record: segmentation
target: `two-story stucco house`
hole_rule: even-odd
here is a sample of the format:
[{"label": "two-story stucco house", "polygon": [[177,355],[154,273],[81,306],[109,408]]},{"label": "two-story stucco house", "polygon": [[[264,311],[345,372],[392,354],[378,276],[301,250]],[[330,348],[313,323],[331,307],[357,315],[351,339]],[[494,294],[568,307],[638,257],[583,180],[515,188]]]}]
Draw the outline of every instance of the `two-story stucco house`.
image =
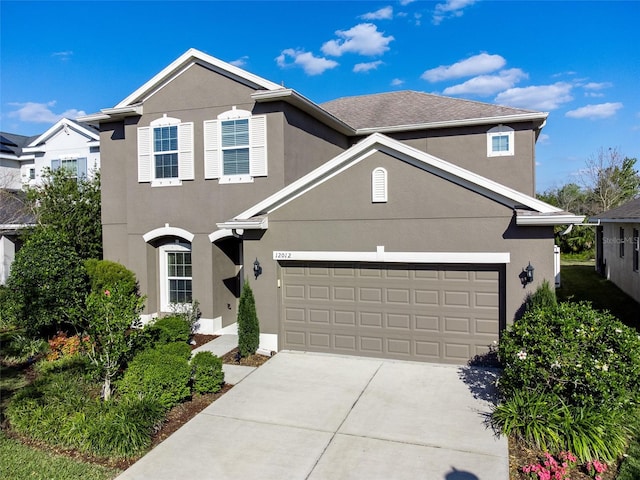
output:
[{"label": "two-story stucco house", "polygon": [[[225,330],[235,323],[241,283],[249,281],[255,294],[263,350],[298,349],[460,364],[485,351],[517,313],[527,295],[544,279],[554,280],[553,226],[583,220],[534,198],[535,143],[548,114],[408,91],[344,98],[320,105],[295,92],[196,50],[189,50],[118,104],[80,119],[99,126],[102,155],[103,204],[102,215],[105,258],[121,262],[134,271],[147,298],[146,315],[155,316],[197,298],[202,312],[201,326],[209,331]],[[535,269],[529,282],[525,270],[530,265]]]}]

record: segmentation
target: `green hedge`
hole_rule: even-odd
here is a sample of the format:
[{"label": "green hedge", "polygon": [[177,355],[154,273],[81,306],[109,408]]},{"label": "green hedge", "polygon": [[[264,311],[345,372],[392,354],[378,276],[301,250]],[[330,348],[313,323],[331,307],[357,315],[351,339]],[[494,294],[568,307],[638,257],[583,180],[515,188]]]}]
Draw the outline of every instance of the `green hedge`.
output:
[{"label": "green hedge", "polygon": [[141,398],[147,397],[157,400],[165,409],[169,409],[189,397],[190,393],[189,383],[191,374],[191,370],[187,359],[178,355],[167,354],[157,349],[150,349],[136,355],[130,363],[118,387],[121,394],[128,397]]},{"label": "green hedge", "polygon": [[192,379],[194,392],[202,394],[207,393],[214,393],[219,391],[224,383],[224,373],[222,369],[222,360],[210,352],[206,351],[200,351],[191,359]]}]

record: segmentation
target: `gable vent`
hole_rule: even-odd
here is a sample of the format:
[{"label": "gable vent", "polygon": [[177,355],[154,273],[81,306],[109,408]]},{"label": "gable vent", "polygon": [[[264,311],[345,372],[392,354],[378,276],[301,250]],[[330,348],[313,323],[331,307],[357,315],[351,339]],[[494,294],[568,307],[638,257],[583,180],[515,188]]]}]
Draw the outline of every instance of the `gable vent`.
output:
[{"label": "gable vent", "polygon": [[375,168],[372,173],[372,203],[382,203],[387,202],[387,170],[381,167]]}]

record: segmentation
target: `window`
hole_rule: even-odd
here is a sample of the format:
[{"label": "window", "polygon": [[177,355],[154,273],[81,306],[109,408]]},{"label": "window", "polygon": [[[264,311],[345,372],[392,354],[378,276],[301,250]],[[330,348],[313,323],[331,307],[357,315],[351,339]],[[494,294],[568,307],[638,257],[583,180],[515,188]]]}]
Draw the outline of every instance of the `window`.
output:
[{"label": "window", "polygon": [[625,252],[624,245],[625,241],[624,232],[624,228],[621,227],[619,230],[619,257],[623,259]]},{"label": "window", "polygon": [[371,179],[372,183],[372,203],[382,203],[387,202],[387,172],[385,168],[380,167],[373,170]]},{"label": "window", "polygon": [[164,127],[158,127],[153,129],[154,141],[155,179],[173,178],[178,178],[178,149],[177,126],[168,126]]},{"label": "window", "polygon": [[633,229],[633,271],[638,272],[640,269],[639,261],[640,251],[640,233],[638,229]]},{"label": "window", "polygon": [[182,243],[162,245],[159,249],[160,255],[160,277],[161,311],[173,311],[177,305],[191,303],[192,299],[192,258],[190,244]]},{"label": "window", "polygon": [[183,123],[178,119],[165,116],[151,122],[150,127],[138,127],[138,182],[150,182],[152,186],[161,186],[180,185],[182,180],[194,180],[193,153],[193,123]]},{"label": "window", "polygon": [[219,179],[219,183],[236,183],[253,182],[254,177],[267,176],[266,120],[266,116],[252,116],[251,112],[234,108],[217,116],[217,120],[209,120],[204,122],[204,147],[205,179]]},{"label": "window", "polygon": [[514,131],[512,128],[502,125],[500,125],[491,129],[487,133],[487,156],[491,157],[496,156],[514,156]]},{"label": "window", "polygon": [[230,120],[221,122],[221,137],[222,141],[221,145],[223,157],[223,176],[248,174],[250,173],[249,156],[249,123],[248,119],[240,119],[238,120]]},{"label": "window", "polygon": [[[69,178],[79,178],[86,177],[87,173],[87,157],[80,158],[74,157],[62,157],[59,159],[55,159],[51,161],[51,170],[64,169],[69,173]],[[30,178],[35,179],[35,169],[33,169],[33,177],[31,177],[31,169],[30,172]]]},{"label": "window", "polygon": [[29,168],[29,179],[31,180],[35,180],[35,168]]}]

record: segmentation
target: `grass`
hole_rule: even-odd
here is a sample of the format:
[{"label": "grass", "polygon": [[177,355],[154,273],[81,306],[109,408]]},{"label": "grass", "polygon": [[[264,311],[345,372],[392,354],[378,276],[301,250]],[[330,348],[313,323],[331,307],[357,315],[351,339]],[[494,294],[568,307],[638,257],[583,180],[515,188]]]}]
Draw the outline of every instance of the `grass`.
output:
[{"label": "grass", "polygon": [[636,302],[614,284],[596,273],[593,261],[575,261],[565,262],[563,257],[563,263],[561,269],[561,287],[555,290],[559,301],[590,301],[595,309],[608,311],[627,325],[640,331],[640,304]]},{"label": "grass", "polygon": [[17,441],[6,437],[4,433],[0,431],[0,457],[2,461],[0,465],[0,478],[7,480],[40,479],[55,480],[77,479],[90,480],[111,480],[119,474],[121,470],[80,462],[64,456],[60,456],[24,445]]}]

